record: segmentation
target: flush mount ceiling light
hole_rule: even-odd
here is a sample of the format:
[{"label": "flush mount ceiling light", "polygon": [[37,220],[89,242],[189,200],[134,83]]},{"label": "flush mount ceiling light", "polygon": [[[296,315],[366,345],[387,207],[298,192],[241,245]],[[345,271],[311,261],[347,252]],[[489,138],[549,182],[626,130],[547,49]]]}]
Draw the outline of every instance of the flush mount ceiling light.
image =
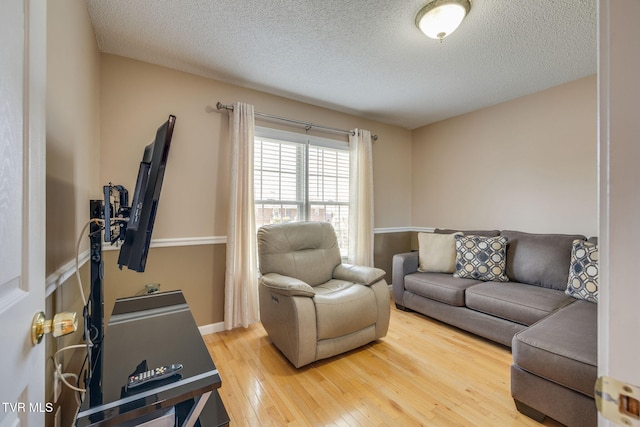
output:
[{"label": "flush mount ceiling light", "polygon": [[429,37],[441,40],[456,30],[471,8],[471,4],[469,0],[434,0],[423,6],[417,15],[415,22],[417,27],[425,34]]}]

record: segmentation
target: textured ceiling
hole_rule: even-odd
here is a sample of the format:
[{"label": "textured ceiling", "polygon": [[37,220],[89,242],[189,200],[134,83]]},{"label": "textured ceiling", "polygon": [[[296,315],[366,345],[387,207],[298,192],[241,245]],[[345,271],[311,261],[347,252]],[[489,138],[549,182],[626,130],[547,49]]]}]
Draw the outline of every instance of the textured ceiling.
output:
[{"label": "textured ceiling", "polygon": [[541,90],[596,73],[597,40],[596,31],[596,0],[472,0],[471,11],[458,30],[441,42],[425,37],[414,25],[415,15],[427,0],[267,0],[257,1],[223,0],[86,0],[100,50],[164,66],[411,129]]}]

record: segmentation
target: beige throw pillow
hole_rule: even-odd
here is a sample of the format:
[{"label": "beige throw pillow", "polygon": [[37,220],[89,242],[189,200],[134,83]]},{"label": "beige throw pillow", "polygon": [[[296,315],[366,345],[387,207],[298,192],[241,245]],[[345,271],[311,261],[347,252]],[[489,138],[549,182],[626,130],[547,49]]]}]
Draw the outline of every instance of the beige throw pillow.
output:
[{"label": "beige throw pillow", "polygon": [[461,232],[450,234],[446,234],[426,233],[422,232],[418,233],[419,255],[419,266],[418,270],[422,272],[449,273],[453,273],[455,269],[456,256],[455,235],[462,235]]}]

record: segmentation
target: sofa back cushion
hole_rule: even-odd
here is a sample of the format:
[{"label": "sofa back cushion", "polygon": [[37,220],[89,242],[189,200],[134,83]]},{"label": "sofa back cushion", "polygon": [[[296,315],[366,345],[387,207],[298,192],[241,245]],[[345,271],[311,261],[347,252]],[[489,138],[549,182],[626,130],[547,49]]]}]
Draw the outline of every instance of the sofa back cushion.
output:
[{"label": "sofa back cushion", "polygon": [[567,286],[573,241],[577,239],[585,240],[586,236],[580,235],[548,234],[535,234],[506,230],[501,232],[501,236],[508,238],[506,274],[512,281],[564,291]]},{"label": "sofa back cushion", "polygon": [[436,228],[433,233],[442,234],[451,234],[459,232],[466,236],[473,235],[488,237],[496,237],[500,235],[500,230],[464,230],[442,229]]}]

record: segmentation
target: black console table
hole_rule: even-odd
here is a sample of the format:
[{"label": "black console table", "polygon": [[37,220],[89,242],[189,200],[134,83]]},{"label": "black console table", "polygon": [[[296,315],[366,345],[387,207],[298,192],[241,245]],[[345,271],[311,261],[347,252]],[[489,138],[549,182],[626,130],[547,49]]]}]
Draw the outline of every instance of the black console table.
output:
[{"label": "black console table", "polygon": [[[146,422],[153,426],[154,420],[167,420],[174,419],[177,426],[225,426],[229,424],[229,418],[217,390],[221,385],[221,378],[210,356],[187,304],[181,291],[174,291],[116,300],[101,349],[101,372],[94,372],[93,375],[100,375],[99,390],[87,390],[86,397],[79,411],[76,423],[77,427],[104,425],[138,425]],[[174,376],[129,389],[125,387],[130,375],[159,367],[179,363],[184,367]]]}]

